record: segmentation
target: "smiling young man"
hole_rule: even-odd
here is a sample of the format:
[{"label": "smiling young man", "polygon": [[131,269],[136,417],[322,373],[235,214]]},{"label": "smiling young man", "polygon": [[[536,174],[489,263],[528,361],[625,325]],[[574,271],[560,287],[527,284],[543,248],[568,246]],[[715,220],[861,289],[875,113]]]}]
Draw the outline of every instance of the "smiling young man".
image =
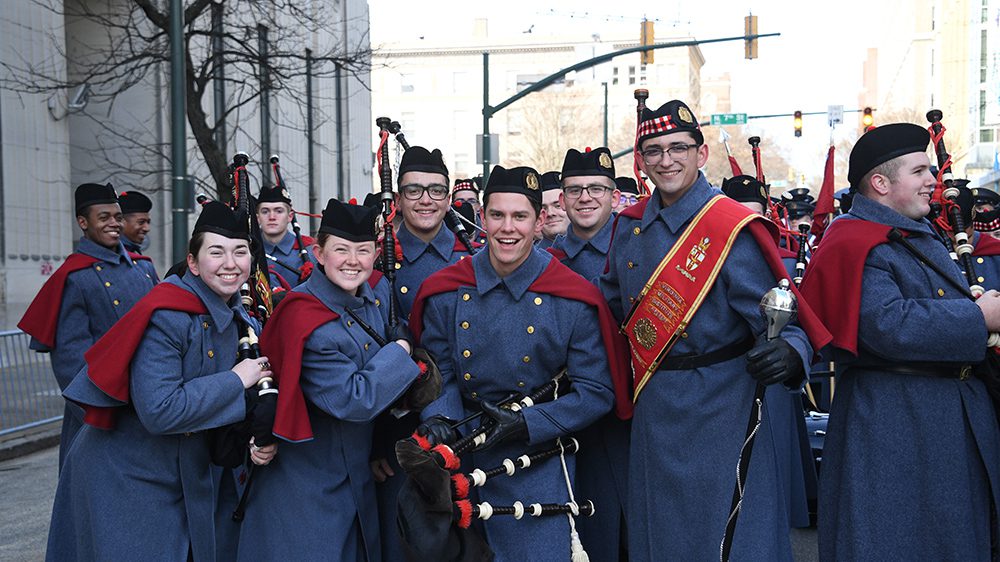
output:
[{"label": "smiling young man", "polygon": [[[640,167],[656,187],[651,196],[617,215],[607,270],[598,283],[630,342],[635,382],[627,499],[629,556],[632,561],[661,560],[666,552],[674,559],[716,560],[723,540],[735,484],[735,474],[757,384],[783,384],[793,388],[801,384],[812,355],[811,343],[799,326],[791,324],[773,341],[764,341],[766,323],[758,307],[762,296],[787,275],[777,254],[775,232],[765,219],[713,189],[699,170],[708,160],[708,149],[693,113],[683,102],[676,100],[642,114],[637,146]],[[746,489],[732,547],[732,559],[791,560],[788,520],[765,403],[749,469]],[[828,338],[804,303],[799,303],[803,324],[808,324],[822,345]]]},{"label": "smiling young man", "polygon": [[[142,256],[130,255],[123,246],[121,234],[123,219],[116,192],[111,185],[88,183],[79,186],[74,193],[77,223],[83,233],[75,253],[71,254],[40,290],[17,326],[32,336],[31,349],[51,353],[51,364],[56,378],[63,391],[84,365],[84,352],[136,303],[153,288],[154,282],[138,264]],[[83,421],[83,410],[68,401],[64,413],[60,449],[60,465]]]},{"label": "smiling young man", "polygon": [[303,234],[301,247],[289,227],[294,215],[289,194],[285,188],[277,186],[271,187],[264,186],[259,193],[256,210],[258,222],[260,226],[263,240],[264,251],[267,257],[271,289],[284,288],[285,284],[292,288],[303,282],[308,278],[316,264],[315,256],[307,250],[315,243],[314,239]]},{"label": "smiling young man", "polygon": [[[141,255],[149,244],[149,233],[151,229],[151,220],[150,213],[152,206],[152,201],[145,195],[137,191],[119,193],[119,204],[123,216],[121,238],[123,244],[130,253]],[[137,260],[137,265],[143,268],[154,282],[159,282],[159,278],[152,260]]]},{"label": "smiling young man", "polygon": [[923,559],[928,560],[989,560],[995,556],[997,529],[996,505],[1000,505],[1000,437],[994,405],[976,367],[988,356],[987,333],[1000,331],[1000,293],[989,291],[974,301],[966,295],[968,283],[926,217],[936,182],[926,152],[930,139],[928,131],[919,125],[898,123],[880,126],[862,136],[851,151],[848,178],[855,193],[849,213],[832,223],[808,269],[801,290],[833,333],[838,385],[825,441],[819,500],[819,551],[821,560]]},{"label": "smiling young man", "polygon": [[540,175],[540,184],[542,192],[542,209],[545,213],[545,217],[536,234],[537,239],[536,246],[540,249],[546,249],[552,246],[557,237],[565,233],[569,223],[567,216],[560,203],[561,187],[560,171],[551,171]]},{"label": "smiling young man", "polygon": [[[597,289],[546,253],[533,247],[533,232],[544,220],[538,173],[526,167],[507,169],[496,165],[490,175],[485,192],[484,225],[488,233],[488,249],[443,270],[426,281],[415,302],[410,321],[415,335],[437,360],[444,383],[441,396],[424,410],[420,432],[438,443],[454,438],[451,422],[481,410],[496,420],[484,446],[463,463],[470,467],[490,467],[539,447],[550,448],[553,440],[586,427],[610,410],[615,396],[609,372],[624,377],[623,357],[607,351],[615,349],[615,325]],[[570,525],[565,517],[545,517],[526,525],[511,518],[496,518],[484,522],[486,540],[499,560],[538,559],[540,552],[552,559],[567,560],[570,556]],[[516,478],[493,479],[479,493],[479,500],[507,506],[518,500],[545,503],[567,503],[569,498],[560,462],[541,462]],[[549,381],[565,367],[573,384],[558,398],[516,412],[496,405],[511,395],[526,395]],[[566,457],[569,480],[574,478],[574,458]]]}]

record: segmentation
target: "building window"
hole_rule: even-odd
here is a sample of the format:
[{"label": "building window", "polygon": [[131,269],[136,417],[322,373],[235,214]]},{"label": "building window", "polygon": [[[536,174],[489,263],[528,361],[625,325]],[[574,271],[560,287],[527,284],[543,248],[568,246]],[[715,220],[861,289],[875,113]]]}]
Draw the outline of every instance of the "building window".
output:
[{"label": "building window", "polygon": [[987,78],[988,62],[988,37],[987,30],[983,29],[981,32],[980,57],[980,83],[986,82]]},{"label": "building window", "polygon": [[612,85],[618,85],[619,81],[619,67],[615,66],[612,71]]},{"label": "building window", "polygon": [[986,116],[987,98],[985,90],[980,90],[979,94],[979,125],[982,126],[986,125]]},{"label": "building window", "polygon": [[455,177],[460,177],[470,175],[472,169],[472,165],[470,155],[466,153],[458,153],[453,157],[455,158],[454,169]]},{"label": "building window", "polygon": [[980,136],[979,141],[983,143],[990,143],[994,142],[994,129],[980,129]]},{"label": "building window", "polygon": [[404,93],[411,93],[415,91],[414,82],[414,76],[411,74],[400,74],[401,92]]},{"label": "building window", "polygon": [[511,135],[518,135],[522,133],[523,119],[523,110],[519,108],[507,108],[507,132]]},{"label": "building window", "polygon": [[636,82],[636,67],[634,66],[629,66],[629,85],[634,85]]}]

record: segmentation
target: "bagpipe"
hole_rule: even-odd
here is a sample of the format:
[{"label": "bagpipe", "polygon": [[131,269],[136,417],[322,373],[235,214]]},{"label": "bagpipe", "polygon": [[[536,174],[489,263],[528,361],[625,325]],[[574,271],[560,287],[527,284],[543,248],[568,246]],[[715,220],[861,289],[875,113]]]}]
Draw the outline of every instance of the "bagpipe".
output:
[{"label": "bagpipe", "polygon": [[[772,221],[777,227],[779,232],[779,239],[783,241],[786,248],[793,251],[794,246],[800,243],[801,236],[788,228],[788,213],[782,202],[769,197],[765,210],[765,217]],[[751,149],[752,160],[755,168],[755,179],[765,186],[770,194],[770,187],[766,180],[762,165],[761,138],[757,136],[752,136],[747,139]]]},{"label": "bagpipe", "polygon": [[637,103],[636,108],[637,119],[636,124],[636,132],[633,150],[633,170],[638,186],[640,197],[650,196],[651,191],[642,174],[639,165],[641,147],[639,145],[639,134],[642,123],[643,112],[646,108],[646,101],[649,97],[649,93],[648,89],[640,88],[633,91]]},{"label": "bagpipe", "polygon": [[[291,224],[295,238],[298,254],[302,263],[300,269],[291,272],[298,275],[298,282],[301,283],[310,276],[313,269],[313,264],[308,255],[308,251],[302,235],[300,226],[297,220],[297,213],[291,212]],[[290,194],[282,177],[279,164],[279,157],[276,155],[272,155],[269,160],[273,174],[276,188],[281,188],[286,194],[290,201]],[[267,257],[275,262],[275,263],[287,268],[288,267],[269,256]]]},{"label": "bagpipe", "polygon": [[[574,438],[559,438],[549,447],[515,457],[506,458],[495,467],[474,469],[467,472],[460,472],[461,456],[487,449],[489,445],[488,437],[498,423],[491,416],[486,416],[478,427],[463,437],[452,431],[455,439],[449,442],[433,443],[428,436],[415,432],[411,437],[398,441],[396,445],[397,459],[428,503],[435,503],[432,498],[451,497],[451,519],[458,529],[468,529],[474,519],[487,520],[496,516],[510,516],[517,520],[527,516],[531,518],[565,515],[570,519],[572,560],[588,560],[575,528],[574,517],[594,515],[595,507],[591,501],[579,502],[575,499],[565,457],[579,452],[579,444]],[[490,480],[503,476],[513,477],[552,458],[559,458],[570,501],[563,503],[552,503],[515,501],[510,505],[494,505],[488,502],[475,503],[468,497],[471,489],[486,486]],[[557,400],[568,384],[567,370],[563,369],[556,376],[527,395],[514,395],[499,403],[500,408],[519,411],[540,403]],[[482,411],[450,424],[451,429],[455,430],[478,418],[484,418],[486,411]]]}]

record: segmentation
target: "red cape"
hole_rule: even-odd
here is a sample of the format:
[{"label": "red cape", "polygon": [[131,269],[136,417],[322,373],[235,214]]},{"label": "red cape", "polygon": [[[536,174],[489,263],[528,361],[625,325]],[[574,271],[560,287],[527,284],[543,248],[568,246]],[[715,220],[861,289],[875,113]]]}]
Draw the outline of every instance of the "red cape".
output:
[{"label": "red cape", "polygon": [[833,345],[857,357],[857,343],[861,298],[861,286],[865,261],[871,249],[888,241],[887,236],[892,227],[868,221],[847,219],[834,221],[825,232],[824,237],[808,267],[800,288],[804,297],[815,309],[816,313],[833,335]]},{"label": "red cape", "polygon": [[[275,435],[292,442],[299,442],[312,439],[313,435],[304,397],[300,384],[302,357],[307,339],[318,327],[341,317],[312,295],[301,292],[290,292],[281,302],[269,319],[261,335],[260,342],[261,352],[269,359],[279,391],[276,415],[272,431]],[[382,278],[382,273],[376,270],[368,279],[369,286],[373,288]]]},{"label": "red cape", "polygon": [[[752,220],[746,227],[755,239],[766,262],[777,280],[788,279],[793,293],[798,299],[797,323],[807,333],[815,355],[832,340],[831,334],[824,325],[823,319],[811,306],[812,300],[804,296],[791,280],[781,259],[778,247],[778,230],[775,224],[761,215]],[[646,198],[636,204],[629,207],[619,215],[640,221],[650,199]],[[725,199],[718,204],[741,205],[730,199]],[[617,223],[613,231],[617,230]]]},{"label": "red cape", "polygon": [[544,249],[558,260],[561,262],[568,258],[568,254],[563,250],[559,248],[551,247]]},{"label": "red cape", "polygon": [[271,364],[279,391],[273,433],[289,441],[298,442],[312,439],[313,435],[304,397],[299,383],[301,374],[303,350],[308,337],[321,325],[338,319],[339,315],[332,311],[313,296],[302,292],[291,292],[282,301],[268,321],[261,335],[260,342],[261,350]]},{"label": "red cape", "polygon": [[989,234],[981,233],[977,242],[973,250],[973,255],[979,257],[987,257],[1000,255],[1000,241]]},{"label": "red cape", "polygon": [[[162,283],[157,285],[144,297],[84,354],[88,369],[88,377],[100,390],[115,400],[129,403],[130,364],[148,326],[152,315],[158,310],[172,310],[193,314],[207,314],[207,308],[196,295],[178,286],[168,283]],[[86,411],[84,422],[103,429],[113,429],[116,408],[111,408],[83,405]]]},{"label": "red cape", "polygon": [[790,250],[782,247],[778,247],[778,252],[781,259],[789,258],[797,260],[798,258],[797,253]]},{"label": "red cape", "polygon": [[[595,286],[583,279],[556,259],[552,259],[539,277],[529,286],[528,290],[578,301],[597,308],[599,323],[606,353],[609,360],[615,393],[615,413],[622,419],[629,419],[632,414],[632,376],[628,362],[627,345],[619,332],[617,323],[602,296]],[[475,275],[471,260],[464,259],[435,273],[421,285],[411,310],[409,328],[418,342],[422,331],[422,312],[426,299],[434,295],[454,291],[461,286],[476,286]]]},{"label": "red cape", "polygon": [[[80,253],[73,253],[67,257],[65,261],[52,275],[45,283],[17,325],[23,331],[33,337],[48,348],[54,348],[58,322],[58,317],[67,278],[72,273],[89,267],[100,260],[91,256]],[[132,260],[144,260],[151,261],[150,257],[128,252]]]},{"label": "red cape", "polygon": [[58,321],[58,317],[67,278],[72,273],[89,267],[100,260],[91,256],[79,253],[73,253],[67,257],[65,261],[44,284],[17,325],[17,327],[37,340],[48,348],[54,348]]}]

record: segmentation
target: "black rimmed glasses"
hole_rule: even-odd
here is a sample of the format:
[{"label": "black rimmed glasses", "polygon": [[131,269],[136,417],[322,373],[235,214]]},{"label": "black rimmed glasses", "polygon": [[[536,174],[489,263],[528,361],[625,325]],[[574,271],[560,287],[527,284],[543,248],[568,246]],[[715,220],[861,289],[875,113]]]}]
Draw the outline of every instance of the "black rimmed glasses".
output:
[{"label": "black rimmed glasses", "polygon": [[410,200],[419,200],[425,191],[431,199],[437,201],[444,200],[449,196],[450,190],[447,185],[439,184],[433,184],[425,186],[417,184],[407,184],[400,187],[400,191],[405,199]]},{"label": "black rimmed glasses", "polygon": [[640,152],[640,154],[645,164],[652,165],[661,161],[665,152],[670,155],[671,160],[678,162],[685,161],[691,148],[696,148],[700,145],[695,144],[677,143],[664,148],[660,147],[651,147]]},{"label": "black rimmed glasses", "polygon": [[593,185],[577,186],[571,186],[563,187],[562,189],[564,196],[570,199],[576,199],[582,196],[583,192],[586,191],[589,196],[594,199],[603,199],[607,194],[615,188],[597,184],[591,184]]}]

